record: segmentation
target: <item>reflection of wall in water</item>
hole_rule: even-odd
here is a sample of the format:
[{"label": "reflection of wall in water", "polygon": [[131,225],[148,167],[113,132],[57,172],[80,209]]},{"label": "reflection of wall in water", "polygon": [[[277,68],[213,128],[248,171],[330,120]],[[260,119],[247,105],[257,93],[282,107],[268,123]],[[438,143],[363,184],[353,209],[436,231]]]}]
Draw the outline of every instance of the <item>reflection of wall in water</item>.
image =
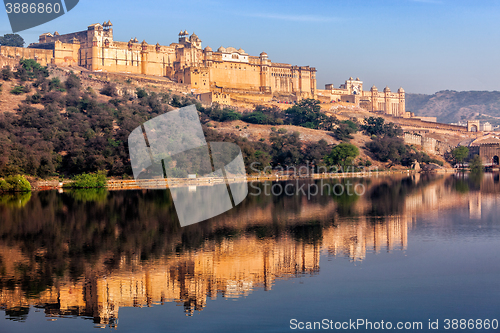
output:
[{"label": "reflection of wall in water", "polygon": [[472,219],[481,219],[482,214],[481,205],[481,192],[477,191],[479,192],[474,192],[469,194],[468,199],[469,197],[469,218]]},{"label": "reflection of wall in water", "polygon": [[383,222],[374,223],[364,219],[356,223],[341,223],[335,228],[329,228],[324,232],[323,243],[324,249],[331,255],[348,257],[353,261],[360,261],[366,258],[366,253],[372,251],[377,253],[384,249],[388,252],[395,250],[406,250],[408,238],[408,229],[412,224],[412,220],[404,216],[390,216]]},{"label": "reflection of wall in water", "polygon": [[[405,201],[402,214],[371,219],[366,216],[371,207],[369,200],[363,197],[354,203],[352,211],[356,218],[338,216],[336,203],[332,200],[319,204],[305,200],[294,210],[290,211],[289,206],[298,204],[293,201],[283,203],[284,215],[277,215],[272,205],[264,207],[260,206],[238,213],[236,209],[210,224],[214,229],[227,227],[233,228],[243,235],[247,229],[253,227],[268,226],[272,223],[291,226],[301,226],[310,221],[335,221],[335,226],[322,226],[318,240],[302,239],[288,231],[274,238],[259,238],[253,235],[225,238],[220,242],[208,241],[195,251],[181,253],[177,256],[145,261],[138,259],[117,258],[118,265],[109,272],[104,263],[109,258],[102,256],[92,268],[88,267],[84,279],[74,282],[68,277],[59,278],[54,285],[41,293],[38,299],[29,299],[19,286],[14,290],[3,289],[0,293],[0,306],[7,308],[24,307],[35,304],[46,307],[46,314],[63,315],[69,314],[93,317],[96,322],[112,325],[118,317],[119,307],[147,306],[169,302],[176,302],[183,305],[188,313],[205,308],[207,297],[238,297],[249,294],[256,288],[271,289],[277,279],[318,272],[320,254],[322,250],[331,255],[348,257],[352,262],[366,259],[366,253],[383,251],[404,250],[408,244],[408,231],[415,222],[415,213],[450,205],[455,198],[439,181],[408,196]],[[0,247],[0,254],[14,263],[28,260],[18,249],[16,253],[8,253],[12,248]],[[19,281],[20,277],[13,266],[9,266],[8,271]],[[383,183],[382,179],[373,179],[372,184]]]},{"label": "reflection of wall in water", "polygon": [[404,218],[397,216],[388,218],[384,223],[372,223],[366,220],[354,224],[344,223],[323,229],[322,238],[315,242],[294,239],[289,233],[277,238],[258,239],[254,236],[245,236],[235,239],[224,239],[219,244],[208,243],[196,251],[167,258],[142,262],[137,258],[131,261],[122,258],[116,271],[106,273],[103,263],[107,259],[102,257],[92,273],[82,281],[72,282],[66,276],[52,287],[42,292],[39,299],[28,299],[18,288],[14,291],[3,289],[0,294],[0,305],[6,308],[25,307],[32,305],[52,305],[53,310],[46,309],[47,313],[53,315],[76,315],[93,317],[96,323],[115,325],[120,307],[139,307],[168,302],[182,303],[188,313],[205,308],[207,296],[215,300],[219,294],[231,298],[247,295],[255,288],[262,287],[267,290],[271,289],[276,280],[304,274],[313,274],[319,271],[320,252],[322,248],[332,255],[347,256],[352,260],[363,260],[367,251],[405,249],[407,245],[407,237],[408,221]]}]

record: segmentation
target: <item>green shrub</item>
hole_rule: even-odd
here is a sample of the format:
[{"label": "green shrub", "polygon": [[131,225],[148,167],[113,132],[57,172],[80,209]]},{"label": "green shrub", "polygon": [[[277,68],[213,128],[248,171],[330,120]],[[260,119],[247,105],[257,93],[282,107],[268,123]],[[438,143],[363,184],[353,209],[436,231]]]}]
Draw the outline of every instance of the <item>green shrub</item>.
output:
[{"label": "green shrub", "polygon": [[5,194],[1,195],[0,198],[0,205],[10,207],[17,208],[21,208],[25,206],[30,200],[32,195],[31,192],[15,192],[17,193]]},{"label": "green shrub", "polygon": [[27,179],[23,176],[19,175],[14,175],[16,176],[10,176],[8,177],[4,180],[0,180],[0,191],[5,192],[30,192],[31,190],[31,186]]},{"label": "green shrub", "polygon": [[65,187],[76,188],[101,188],[107,186],[107,180],[106,176],[104,172],[100,172],[96,173],[86,173],[75,176],[72,183],[66,185]]},{"label": "green shrub", "polygon": [[1,78],[5,81],[9,81],[10,79],[14,77],[14,76],[11,70],[10,66],[7,66],[3,68],[0,73]]},{"label": "green shrub", "polygon": [[23,94],[25,89],[24,88],[23,86],[15,86],[10,92],[11,94],[18,95]]},{"label": "green shrub", "polygon": [[136,91],[137,98],[141,99],[147,97],[148,95],[148,94],[145,90],[141,88],[137,88]]},{"label": "green shrub", "polygon": [[470,162],[469,164],[470,168],[470,171],[473,173],[479,173],[483,172],[484,169],[482,164],[481,157],[478,155],[474,155],[474,156]]},{"label": "green shrub", "polygon": [[100,91],[101,94],[104,95],[111,97],[119,96],[118,95],[118,94],[116,86],[114,83],[109,82],[104,85],[104,86]]},{"label": "green shrub", "polygon": [[285,128],[282,128],[278,129],[278,131],[279,134],[283,134],[287,133],[287,129]]}]

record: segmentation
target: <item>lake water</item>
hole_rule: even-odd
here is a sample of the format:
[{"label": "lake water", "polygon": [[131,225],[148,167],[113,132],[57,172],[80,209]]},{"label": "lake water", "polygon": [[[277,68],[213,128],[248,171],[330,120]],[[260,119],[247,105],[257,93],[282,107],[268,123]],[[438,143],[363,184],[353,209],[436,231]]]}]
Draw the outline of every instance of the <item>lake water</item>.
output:
[{"label": "lake water", "polygon": [[[233,210],[208,221],[180,228],[169,192],[160,190],[122,191],[89,190],[60,193],[53,191],[0,197],[0,332],[91,332],[103,328],[127,332],[282,332],[313,328],[376,331],[401,328],[405,331],[497,331],[500,325],[500,182],[497,174],[478,176],[400,176],[329,180],[328,185],[357,186],[358,192],[338,194],[332,191],[310,196],[300,191],[276,196],[264,194],[271,184],[252,184],[248,198]],[[300,182],[290,181],[290,190],[312,185],[321,181],[305,180]]]}]

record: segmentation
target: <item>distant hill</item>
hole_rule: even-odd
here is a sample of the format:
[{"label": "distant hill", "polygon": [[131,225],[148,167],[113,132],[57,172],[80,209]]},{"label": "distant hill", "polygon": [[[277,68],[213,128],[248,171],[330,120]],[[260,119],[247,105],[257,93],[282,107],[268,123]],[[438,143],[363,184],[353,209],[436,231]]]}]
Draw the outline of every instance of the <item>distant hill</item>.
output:
[{"label": "distant hill", "polygon": [[419,116],[436,116],[438,122],[448,123],[462,120],[479,119],[487,121],[495,125],[500,125],[500,91],[462,91],[460,92],[447,90],[438,92],[432,95],[406,93],[406,110],[413,112]]}]

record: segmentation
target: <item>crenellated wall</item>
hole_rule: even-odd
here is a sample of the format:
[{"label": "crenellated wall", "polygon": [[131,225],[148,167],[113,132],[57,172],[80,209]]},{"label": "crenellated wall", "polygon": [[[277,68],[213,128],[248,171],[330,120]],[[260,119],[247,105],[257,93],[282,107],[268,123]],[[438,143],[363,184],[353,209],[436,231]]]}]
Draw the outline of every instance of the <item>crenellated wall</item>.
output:
[{"label": "crenellated wall", "polygon": [[404,133],[404,143],[408,145],[417,145],[422,146],[422,148],[425,152],[433,154],[442,155],[447,152],[454,148],[449,144],[430,137],[426,137],[419,134],[409,133]]},{"label": "crenellated wall", "polygon": [[271,62],[266,53],[262,52],[259,56],[250,56],[241,49],[220,47],[215,53],[209,46],[202,50],[201,41],[196,34],[188,35],[187,31],[179,33],[179,42],[168,45],[148,44],[145,40],[141,43],[136,38],[126,42],[114,41],[112,24],[108,21],[102,24],[92,24],[84,31],[61,35],[57,33],[44,33],[39,38],[39,42],[31,44],[28,48],[2,48],[2,55],[20,58],[33,58],[43,65],[52,64],[67,66],[77,65],[96,72],[127,73],[166,77],[178,83],[190,85],[191,89],[198,94],[225,89],[232,89],[277,94],[294,94],[300,98],[311,98],[315,96],[316,85],[315,68],[307,66],[293,66],[289,64]]}]

